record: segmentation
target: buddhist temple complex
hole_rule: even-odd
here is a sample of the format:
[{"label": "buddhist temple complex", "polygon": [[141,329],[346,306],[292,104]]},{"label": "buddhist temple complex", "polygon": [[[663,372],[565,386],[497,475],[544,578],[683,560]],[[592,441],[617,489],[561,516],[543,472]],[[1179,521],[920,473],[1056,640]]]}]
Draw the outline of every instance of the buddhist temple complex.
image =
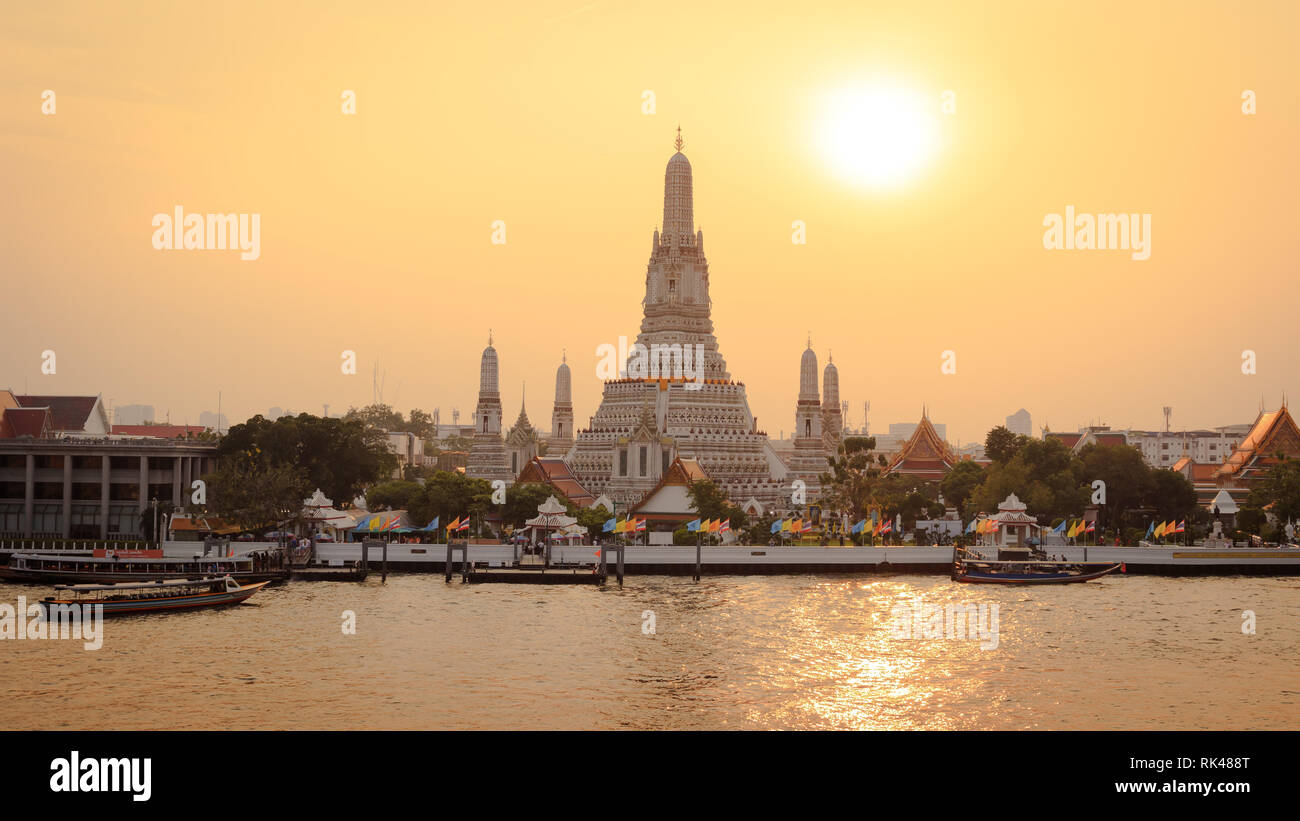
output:
[{"label": "buddhist temple complex", "polygon": [[[838,372],[833,364],[826,364],[823,393],[818,387],[817,357],[810,344],[801,361],[794,450],[779,453],[750,410],[744,384],[732,378],[714,333],[708,261],[704,252],[704,236],[694,225],[692,166],[684,153],[680,135],[664,173],[663,224],[653,234],[646,271],[641,327],[634,347],[651,352],[651,361],[668,367],[645,373],[633,366],[634,351],[620,365],[619,377],[604,382],[600,404],[584,429],[575,429],[570,368],[566,356],[556,372],[554,409],[544,459],[537,458],[539,433],[531,428],[524,410],[504,442],[501,438],[501,401],[497,386],[497,354],[490,344],[484,352],[474,440],[467,475],[544,482],[560,490],[572,500],[603,498],[622,509],[659,506],[686,477],[709,478],[725,490],[732,502],[757,513],[792,509],[792,480],[803,479],[809,503],[815,500],[828,459],[838,447],[843,434]],[[673,522],[687,510],[672,511]]]}]

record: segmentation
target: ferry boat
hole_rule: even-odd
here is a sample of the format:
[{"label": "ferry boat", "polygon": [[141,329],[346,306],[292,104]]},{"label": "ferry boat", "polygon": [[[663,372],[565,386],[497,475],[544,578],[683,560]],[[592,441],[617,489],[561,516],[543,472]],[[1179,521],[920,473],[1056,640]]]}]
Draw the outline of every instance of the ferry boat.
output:
[{"label": "ferry boat", "polygon": [[1023,584],[1053,584],[1083,582],[1095,579],[1121,569],[1122,562],[1077,562],[1040,559],[1022,560],[987,560],[963,548],[954,548],[952,577],[954,581],[970,583]]},{"label": "ferry boat", "polygon": [[248,554],[223,557],[184,557],[91,555],[70,552],[58,553],[17,552],[11,556],[8,566],[0,568],[0,580],[45,584],[109,584],[123,582],[160,580],[166,578],[196,578],[229,576],[237,581],[245,583],[288,580],[290,568],[276,561],[276,555]]},{"label": "ferry boat", "polygon": [[190,609],[239,604],[270,583],[265,581],[242,586],[229,575],[222,578],[184,579],[167,581],[103,584],[56,585],[54,594],[41,600],[41,605],[48,615],[52,606],[67,606],[102,605],[104,615],[111,615]]}]

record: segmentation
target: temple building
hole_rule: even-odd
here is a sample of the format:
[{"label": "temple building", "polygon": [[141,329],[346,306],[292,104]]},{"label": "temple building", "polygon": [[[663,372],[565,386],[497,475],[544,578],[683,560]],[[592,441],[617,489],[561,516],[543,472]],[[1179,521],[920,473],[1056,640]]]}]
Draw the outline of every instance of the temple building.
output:
[{"label": "temple building", "polygon": [[538,446],[541,436],[531,424],[526,414],[526,392],[524,390],[519,417],[506,436],[505,445],[509,460],[511,478],[517,477],[525,465],[538,455]]},{"label": "temple building", "polygon": [[574,415],[572,401],[571,374],[566,354],[562,354],[562,363],[557,369],[555,381],[555,395],[552,416],[551,434],[547,444],[547,455],[560,456],[567,454],[574,444]]},{"label": "temple building", "polygon": [[958,458],[930,421],[925,410],[914,432],[888,464],[883,475],[900,474],[914,476],[932,482],[939,482],[956,463]]},{"label": "temple building", "polygon": [[488,346],[484,349],[481,360],[479,395],[474,415],[475,429],[466,469],[467,476],[491,481],[499,479],[510,481],[515,477],[510,468],[502,435],[502,407],[499,390],[499,366],[498,357],[490,335]]},{"label": "temple building", "polygon": [[[618,379],[606,381],[600,404],[585,430],[578,431],[567,461],[584,488],[595,496],[606,495],[621,507],[635,505],[655,489],[676,459],[694,460],[705,474],[725,489],[732,501],[762,509],[789,504],[788,471],[749,408],[744,384],[732,379],[713,332],[708,267],[702,232],[693,223],[693,181],[691,164],[683,154],[680,132],[676,150],[665,167],[662,230],[655,230],[646,271],[642,326],[636,342],[650,353],[651,371],[644,374],[634,367],[631,353]],[[821,447],[819,407],[816,438]]]},{"label": "temple building", "polygon": [[1250,431],[1224,463],[1216,471],[1215,480],[1219,487],[1226,489],[1239,501],[1243,500],[1251,488],[1275,465],[1286,459],[1300,458],[1300,431],[1284,403],[1277,411],[1261,412],[1251,427]]}]

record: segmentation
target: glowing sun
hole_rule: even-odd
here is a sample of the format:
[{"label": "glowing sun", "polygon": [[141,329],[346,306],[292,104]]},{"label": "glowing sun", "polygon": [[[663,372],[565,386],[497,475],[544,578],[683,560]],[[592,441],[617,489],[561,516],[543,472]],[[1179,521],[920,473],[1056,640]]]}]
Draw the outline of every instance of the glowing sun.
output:
[{"label": "glowing sun", "polygon": [[894,188],[914,179],[932,159],[937,147],[937,114],[940,102],[898,87],[869,85],[843,89],[827,95],[823,101],[819,129],[822,152],[837,174],[849,182],[876,188]]}]

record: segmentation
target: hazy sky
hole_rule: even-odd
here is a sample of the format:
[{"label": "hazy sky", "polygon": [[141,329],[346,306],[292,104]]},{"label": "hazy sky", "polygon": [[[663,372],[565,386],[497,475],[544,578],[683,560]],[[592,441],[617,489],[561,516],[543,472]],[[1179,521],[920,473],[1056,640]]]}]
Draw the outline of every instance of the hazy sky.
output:
[{"label": "hazy sky", "polygon": [[[809,331],[822,364],[832,349],[853,425],[870,399],[873,429],[917,419],[924,403],[954,441],[978,438],[1022,405],[1057,430],[1095,421],[1155,429],[1169,404],[1177,427],[1241,423],[1300,387],[1295,341],[1300,67],[1296,3],[861,3],[289,3],[14,5],[0,19],[0,319],[0,384],[42,393],[101,393],[116,404],[146,403],[180,423],[218,405],[235,421],[273,406],[316,412],[369,403],[378,362],[390,405],[472,413],[487,329],[495,331],[507,425],[516,418],[525,379],[531,420],[549,428],[555,369],[567,347],[579,427],[596,411],[596,346],[637,332],[652,232],[661,220],[663,172],[679,122],[694,170],[695,212],[710,263],[714,325],[733,377],[747,383],[750,406],[773,437],[792,427],[800,356]],[[884,189],[865,184],[821,148],[837,117],[826,101],[845,89],[874,88],[908,96],[931,112],[933,151],[904,182]],[[1071,205],[1079,212],[1151,214],[1151,258],[1141,262],[1120,250],[1045,250],[1043,218]],[[152,216],[184,211],[260,214],[260,259],[244,262],[236,250],[154,250]],[[342,375],[340,353],[356,350],[358,375]],[[57,374],[41,374],[41,352],[56,351]],[[506,221],[506,245],[491,244],[493,220]],[[341,113],[342,91],[355,90],[357,114]],[[940,373],[942,351],[955,352],[957,374]],[[1256,352],[1258,374],[1241,373],[1245,349]],[[793,220],[805,221],[807,244],[791,243]],[[56,114],[41,114],[43,90],[55,91]],[[1245,89],[1256,93],[1257,114],[1242,114]],[[654,92],[655,114],[642,113],[645,90]],[[947,90],[956,112],[940,111]]]}]

